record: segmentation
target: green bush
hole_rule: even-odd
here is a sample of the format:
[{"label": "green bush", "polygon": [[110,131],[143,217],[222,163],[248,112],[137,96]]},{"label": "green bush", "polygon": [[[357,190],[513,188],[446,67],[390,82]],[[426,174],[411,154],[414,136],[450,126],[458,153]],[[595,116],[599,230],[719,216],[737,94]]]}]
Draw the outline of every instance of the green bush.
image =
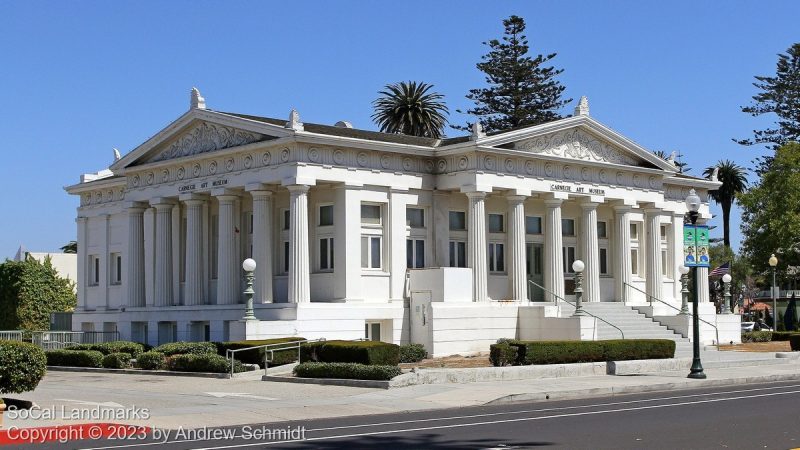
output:
[{"label": "green bush", "polygon": [[104,355],[100,351],[86,350],[50,350],[45,352],[47,359],[47,365],[52,366],[85,367],[102,367]]},{"label": "green bush", "polygon": [[[224,373],[230,372],[230,363],[226,358],[216,354],[179,354],[167,358],[167,368],[172,371],[193,372]],[[246,370],[240,361],[234,361],[234,372],[242,372]]]},{"label": "green bush", "polygon": [[791,336],[790,335],[789,340],[790,346],[792,351],[800,351],[800,334],[795,334]]},{"label": "green bush", "polygon": [[330,362],[355,363],[367,365],[385,365],[396,366],[399,362],[399,345],[375,341],[355,341],[333,340],[301,345],[300,362]]},{"label": "green bush", "polygon": [[182,354],[205,355],[217,355],[217,347],[215,343],[211,342],[176,342],[163,344],[151,350],[164,354],[166,356],[170,356]]},{"label": "green bush", "polygon": [[421,361],[427,357],[427,352],[423,344],[408,344],[400,346],[399,351],[399,361],[402,363],[412,363]]},{"label": "green bush", "polygon": [[139,354],[136,358],[136,365],[140,368],[146,370],[163,370],[166,366],[166,358],[163,353],[152,351]]},{"label": "green bush", "polygon": [[299,377],[312,378],[356,379],[365,380],[389,380],[396,376],[400,375],[402,371],[399,367],[390,365],[366,365],[354,363],[335,363],[313,362],[306,362],[298,365],[294,368],[294,374]]},{"label": "green bush", "polygon": [[[512,341],[507,344],[517,349],[515,364],[520,365],[543,364],[561,364],[587,362],[617,361],[641,359],[658,359],[673,358],[675,349],[675,341],[663,339],[631,339],[629,340],[580,341]],[[501,346],[504,344],[495,344],[491,347]],[[494,352],[501,352],[500,348]],[[503,361],[499,357],[498,362]]]},{"label": "green bush", "polygon": [[34,390],[46,373],[47,359],[45,353],[38,346],[28,343],[12,341],[0,341],[0,394],[15,393],[20,393]]},{"label": "green bush", "polygon": [[[262,340],[256,340],[225,342],[216,342],[217,352],[220,356],[226,356],[226,351],[271,344],[277,344],[295,341],[304,341],[306,338],[298,337],[287,337]],[[297,361],[298,353],[297,348],[292,346],[297,344],[286,345],[287,350],[282,350],[280,346],[272,348],[273,352],[270,366],[277,366],[292,363]],[[247,364],[257,364],[263,368],[264,364],[266,350],[262,348],[235,352],[236,359]]]},{"label": "green bush", "polygon": [[796,332],[774,331],[775,332],[771,332],[771,340],[774,341],[789,341],[791,336],[800,334],[800,333]]},{"label": "green bush", "polygon": [[99,351],[105,355],[108,355],[114,353],[129,353],[134,358],[145,351],[145,346],[139,343],[126,341],[113,341],[113,342],[89,344],[79,344],[71,346],[67,349],[72,350],[90,350]]},{"label": "green bush", "polygon": [[754,342],[768,342],[774,340],[773,333],[772,331],[753,331],[751,332],[746,332],[742,333],[741,338],[742,343]]},{"label": "green bush", "polygon": [[511,345],[507,342],[490,345],[490,355],[489,357],[492,364],[497,367],[512,365],[516,364],[517,358],[517,347]]},{"label": "green bush", "polygon": [[117,352],[119,353],[112,353],[105,355],[102,361],[102,367],[106,368],[119,369],[126,369],[131,367],[130,363],[132,355],[128,353]]},{"label": "green bush", "polygon": [[77,304],[73,281],[59,276],[57,272],[52,266],[48,257],[43,263],[29,257],[23,261],[11,261],[7,260],[0,265],[0,330],[49,330],[50,322],[50,314],[54,312],[68,312],[73,310]]}]

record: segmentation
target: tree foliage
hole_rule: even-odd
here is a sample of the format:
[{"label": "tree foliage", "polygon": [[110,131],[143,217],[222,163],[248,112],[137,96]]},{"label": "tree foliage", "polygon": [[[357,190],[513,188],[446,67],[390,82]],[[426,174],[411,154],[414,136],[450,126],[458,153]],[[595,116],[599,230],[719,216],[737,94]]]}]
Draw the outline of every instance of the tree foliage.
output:
[{"label": "tree foliage", "polygon": [[[691,170],[688,166],[687,162],[681,160],[682,154],[677,154],[673,162],[679,173],[686,173]],[[657,150],[653,152],[657,157],[669,162],[672,158],[672,153],[668,154],[662,150]]]},{"label": "tree foliage", "polygon": [[726,247],[730,248],[730,214],[732,206],[735,201],[737,196],[745,191],[747,187],[747,170],[734,162],[729,160],[720,160],[716,165],[708,167],[704,170],[703,175],[707,177],[711,176],[715,170],[718,170],[717,178],[722,184],[719,189],[709,192],[709,195],[716,203],[720,205],[723,212],[723,221],[724,243]]},{"label": "tree foliage", "polygon": [[74,291],[74,283],[68,279],[60,277],[48,258],[42,263],[30,257],[23,261],[6,261],[0,265],[0,329],[7,330],[49,330],[51,312],[66,312],[71,311],[75,308],[77,301]]},{"label": "tree foliage", "polygon": [[[491,49],[477,65],[478,69],[485,73],[488,87],[470,90],[466,98],[474,102],[476,106],[465,113],[476,117],[486,132],[501,131],[519,127],[540,124],[561,118],[558,111],[573,99],[561,99],[565,88],[556,78],[564,70],[545,65],[557,56],[556,52],[545,55],[540,54],[534,58],[528,55],[529,48],[528,41],[524,33],[526,26],[524,20],[514,14],[503,21],[505,32],[502,41],[495,39],[483,43]],[[454,128],[464,130],[469,129],[471,124],[467,122],[466,126],[454,126]]]},{"label": "tree foliage", "polygon": [[443,135],[443,130],[447,123],[447,115],[449,111],[443,101],[444,95],[434,92],[429,92],[433,86],[422,82],[409,81],[386,85],[383,91],[379,91],[380,97],[373,102],[374,112],[371,119],[380,126],[380,132],[395,133],[440,139]]},{"label": "tree foliage", "polygon": [[63,253],[74,254],[78,253],[77,252],[77,246],[78,248],[77,241],[72,240],[74,241],[69,241],[68,243],[61,247],[59,248],[61,249]]}]

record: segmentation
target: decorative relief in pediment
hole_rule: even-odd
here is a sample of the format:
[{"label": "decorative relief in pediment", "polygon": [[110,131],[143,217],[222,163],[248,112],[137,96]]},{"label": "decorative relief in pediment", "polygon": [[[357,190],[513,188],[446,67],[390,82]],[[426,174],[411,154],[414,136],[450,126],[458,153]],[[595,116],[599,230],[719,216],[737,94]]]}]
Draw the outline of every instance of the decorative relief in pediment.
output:
[{"label": "decorative relief in pediment", "polygon": [[256,133],[217,124],[202,122],[184,134],[158,153],[150,162],[160,161],[215,151],[248,144],[266,139],[267,136]]},{"label": "decorative relief in pediment", "polygon": [[626,165],[637,165],[640,161],[607,143],[596,138],[589,134],[578,129],[571,129],[547,135],[520,141],[514,144],[514,149],[527,151],[538,154],[548,155],[579,160],[605,162]]}]

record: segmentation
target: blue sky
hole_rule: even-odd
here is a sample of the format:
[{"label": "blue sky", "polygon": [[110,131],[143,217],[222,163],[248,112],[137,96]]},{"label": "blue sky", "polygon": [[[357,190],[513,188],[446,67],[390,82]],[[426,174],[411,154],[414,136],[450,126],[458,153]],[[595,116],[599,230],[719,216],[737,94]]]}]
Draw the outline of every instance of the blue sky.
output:
[{"label": "blue sky", "polygon": [[[774,73],[777,55],[799,39],[796,25],[800,3],[721,1],[660,2],[628,1],[523,2],[373,1],[310,2],[172,1],[101,2],[97,1],[48,2],[0,0],[0,137],[0,189],[5,220],[0,225],[0,257],[13,255],[20,243],[33,251],[55,250],[76,236],[75,210],[79,202],[61,189],[76,182],[80,174],[105,168],[112,161],[112,147],[128,152],[187,110],[189,88],[198,86],[212,109],[285,118],[294,106],[306,122],[331,123],[349,119],[356,127],[372,129],[370,103],[384,84],[404,80],[432,82],[453,111],[471,106],[463,95],[484,82],[474,65],[486,51],[483,41],[502,36],[502,19],[514,13],[526,19],[533,53],[559,52],[554,64],[566,70],[560,78],[569,97],[589,96],[592,116],[650,149],[682,152],[694,173],[723,157],[747,165],[764,150],[741,147],[730,140],[751,136],[751,130],[769,124],[771,120],[751,118],[738,110],[754,94],[753,75]],[[734,212],[734,242],[739,242],[738,212]],[[466,117],[453,113],[450,121],[463,124]]]}]

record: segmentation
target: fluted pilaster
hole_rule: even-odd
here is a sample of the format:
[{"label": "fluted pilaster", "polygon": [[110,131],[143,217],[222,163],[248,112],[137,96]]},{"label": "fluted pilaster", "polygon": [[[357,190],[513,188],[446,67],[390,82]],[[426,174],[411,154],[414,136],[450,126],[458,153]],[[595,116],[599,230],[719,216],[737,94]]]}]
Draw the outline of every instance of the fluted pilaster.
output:
[{"label": "fluted pilaster", "polygon": [[545,298],[552,302],[556,301],[552,294],[564,299],[564,273],[563,266],[561,208],[563,200],[559,199],[546,199],[545,204],[547,209],[546,214],[544,253],[545,254],[544,269],[544,274]]},{"label": "fluted pilaster", "polygon": [[473,300],[476,302],[484,302],[489,301],[488,292],[488,268],[486,230],[485,199],[486,192],[469,192],[465,194],[469,197],[468,230],[468,265],[473,271]]},{"label": "fluted pilaster", "polygon": [[509,232],[508,238],[509,246],[509,279],[511,286],[510,293],[513,300],[521,301],[527,299],[527,288],[525,244],[525,219],[524,202],[527,197],[520,195],[513,195],[508,197],[508,202],[509,208],[508,212]]},{"label": "fluted pilaster", "polygon": [[582,218],[582,256],[585,267],[583,289],[583,302],[600,302],[600,278],[599,247],[597,229],[597,209],[598,203],[592,202],[583,202],[581,205],[583,215]]},{"label": "fluted pilaster", "polygon": [[288,281],[288,299],[290,303],[310,303],[310,274],[308,220],[308,185],[289,185],[290,199],[290,251]]},{"label": "fluted pilaster", "polygon": [[127,206],[128,220],[128,236],[126,284],[127,296],[127,306],[132,307],[145,307],[145,280],[144,235],[144,218],[145,205],[136,203],[132,203]]}]

